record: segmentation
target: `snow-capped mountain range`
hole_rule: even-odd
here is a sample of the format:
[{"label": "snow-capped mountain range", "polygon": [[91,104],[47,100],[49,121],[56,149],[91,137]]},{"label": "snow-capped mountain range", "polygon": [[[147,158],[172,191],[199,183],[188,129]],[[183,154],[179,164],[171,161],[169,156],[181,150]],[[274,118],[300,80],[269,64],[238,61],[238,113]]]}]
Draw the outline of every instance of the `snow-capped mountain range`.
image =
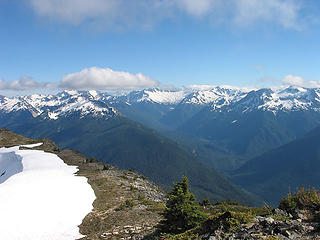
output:
[{"label": "snow-capped mountain range", "polygon": [[255,89],[241,88],[225,86],[220,86],[204,90],[197,90],[187,89],[174,91],[155,89],[147,89],[139,91],[135,91],[120,95],[114,95],[107,93],[102,93],[95,91],[72,91],[66,90],[55,95],[42,95],[34,94],[29,96],[11,97],[0,96],[0,111],[6,113],[15,112],[23,110],[29,111],[33,117],[43,116],[54,120],[72,113],[79,113],[81,118],[88,115],[96,117],[102,117],[109,118],[119,114],[117,108],[120,104],[129,106],[139,104],[152,104],[168,106],[172,110],[179,105],[190,105],[209,106],[212,111],[238,111],[245,112],[255,110],[271,111],[276,114],[279,111],[320,110],[320,89],[296,87],[278,88],[273,89],[269,88]]},{"label": "snow-capped mountain range", "polygon": [[[12,97],[0,96],[0,125],[33,137],[43,136],[45,132],[47,137],[53,138],[68,147],[72,146],[68,142],[64,142],[65,136],[71,136],[77,148],[82,146],[77,141],[85,134],[93,145],[98,145],[110,136],[109,143],[113,149],[114,138],[118,138],[118,145],[122,146],[127,138],[134,143],[142,137],[130,134],[137,131],[144,126],[168,137],[189,149],[195,149],[197,156],[217,169],[224,171],[238,167],[241,161],[234,161],[234,157],[245,159],[257,156],[269,150],[280,146],[300,137],[320,125],[320,88],[286,87],[253,89],[224,86],[211,87],[213,88],[172,90],[150,89],[125,93],[114,93],[91,91],[63,91],[55,95],[42,95],[36,94],[28,96]],[[221,156],[219,160],[215,162],[216,156]],[[97,138],[103,132],[103,138]],[[225,160],[226,154],[230,158]],[[112,156],[110,152],[104,152]]]},{"label": "snow-capped mountain range", "polygon": [[114,108],[99,100],[98,93],[94,91],[64,91],[55,95],[42,95],[34,94],[29,96],[13,97],[14,98],[2,97],[0,99],[0,111],[7,113],[21,111],[29,111],[33,117],[41,116],[45,118],[49,118],[54,120],[59,118],[59,116],[66,116],[73,113],[79,113],[81,118],[87,115],[91,115],[95,117],[103,117],[108,118],[118,114],[118,113]]}]

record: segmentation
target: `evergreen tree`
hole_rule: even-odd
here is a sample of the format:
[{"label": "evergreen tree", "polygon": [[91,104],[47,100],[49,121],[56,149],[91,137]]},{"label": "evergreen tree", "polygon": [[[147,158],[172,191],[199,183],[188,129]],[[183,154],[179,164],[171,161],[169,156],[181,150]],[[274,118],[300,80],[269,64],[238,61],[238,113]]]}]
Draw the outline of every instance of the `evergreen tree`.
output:
[{"label": "evergreen tree", "polygon": [[206,207],[211,205],[210,200],[207,198],[205,198],[205,200],[204,198],[200,204],[202,206]]},{"label": "evergreen tree", "polygon": [[203,212],[199,210],[198,206],[195,202],[195,198],[194,194],[189,191],[188,177],[183,177],[181,181],[175,184],[173,188],[169,194],[167,203],[166,204],[166,208],[163,214],[164,220],[161,221],[159,227],[160,231],[164,233],[169,233],[176,234],[184,232],[199,225],[207,216]]}]

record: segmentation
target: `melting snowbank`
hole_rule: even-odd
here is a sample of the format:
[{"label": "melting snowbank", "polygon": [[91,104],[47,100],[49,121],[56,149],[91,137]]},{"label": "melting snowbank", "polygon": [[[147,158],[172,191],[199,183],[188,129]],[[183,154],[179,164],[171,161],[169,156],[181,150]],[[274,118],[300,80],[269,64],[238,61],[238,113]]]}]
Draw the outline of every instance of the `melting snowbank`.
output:
[{"label": "melting snowbank", "polygon": [[[3,240],[64,240],[77,239],[83,237],[79,232],[78,224],[79,226],[83,219],[92,209],[92,204],[95,199],[95,195],[86,178],[73,175],[77,171],[77,167],[67,165],[56,155],[37,150],[19,150],[19,146],[7,149],[1,148],[0,153],[1,158],[0,165],[5,169],[4,162],[7,169],[16,170],[15,174],[10,176],[7,180],[0,184],[0,239]],[[19,158],[23,166],[23,170],[19,168]]]}]

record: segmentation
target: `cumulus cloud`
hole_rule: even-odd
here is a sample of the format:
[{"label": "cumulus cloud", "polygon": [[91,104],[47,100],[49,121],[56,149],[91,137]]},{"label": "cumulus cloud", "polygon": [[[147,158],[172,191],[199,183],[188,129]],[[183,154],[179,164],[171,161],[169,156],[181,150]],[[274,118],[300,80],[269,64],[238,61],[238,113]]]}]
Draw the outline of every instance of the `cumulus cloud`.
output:
[{"label": "cumulus cloud", "polygon": [[146,76],[141,73],[134,74],[126,72],[115,71],[109,68],[102,68],[93,67],[87,68],[81,71],[76,73],[72,73],[64,76],[60,83],[59,88],[76,89],[85,89],[108,90],[131,90],[138,89],[155,87],[159,85],[159,83]]},{"label": "cumulus cloud", "polygon": [[302,77],[298,76],[291,75],[287,75],[283,78],[282,82],[284,85],[288,85],[303,86],[305,85],[305,81]]},{"label": "cumulus cloud", "polygon": [[36,81],[32,78],[28,76],[22,76],[20,79],[12,81],[6,81],[2,79],[0,79],[0,90],[4,90],[23,91],[27,90],[40,89],[50,87],[51,84],[50,83],[38,82]]},{"label": "cumulus cloud", "polygon": [[286,75],[282,80],[282,84],[285,85],[289,85],[305,87],[312,88],[319,88],[320,86],[320,81],[312,80],[308,81],[303,78],[299,76],[290,75]]},{"label": "cumulus cloud", "polygon": [[151,0],[60,0],[27,0],[30,5],[36,14],[40,16],[76,25],[86,22],[98,22],[99,25],[110,26],[120,25],[128,27],[129,26],[149,27],[162,20],[176,16],[180,12],[193,17],[207,17],[214,22],[228,22],[239,25],[246,25],[255,23],[261,21],[273,22],[287,28],[298,28],[299,25],[301,5],[302,1],[296,0],[269,0],[265,1],[261,0]]}]

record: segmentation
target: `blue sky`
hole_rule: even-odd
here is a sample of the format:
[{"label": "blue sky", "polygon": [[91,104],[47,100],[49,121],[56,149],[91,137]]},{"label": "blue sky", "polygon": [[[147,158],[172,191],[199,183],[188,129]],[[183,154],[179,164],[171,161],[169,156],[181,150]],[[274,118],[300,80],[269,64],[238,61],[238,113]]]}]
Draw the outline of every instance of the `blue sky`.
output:
[{"label": "blue sky", "polygon": [[130,89],[167,85],[179,87],[198,84],[248,86],[269,86],[285,84],[293,84],[314,87],[320,86],[320,56],[320,20],[318,15],[320,4],[318,0],[196,0],[80,0],[0,0],[0,93],[60,88],[93,89],[103,90]]}]

